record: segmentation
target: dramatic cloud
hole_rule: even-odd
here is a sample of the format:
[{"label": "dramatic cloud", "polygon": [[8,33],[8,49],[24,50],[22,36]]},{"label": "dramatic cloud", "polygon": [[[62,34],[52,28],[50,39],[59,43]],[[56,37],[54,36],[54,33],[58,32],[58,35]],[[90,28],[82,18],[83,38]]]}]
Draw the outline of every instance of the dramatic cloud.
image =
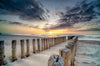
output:
[{"label": "dramatic cloud", "polygon": [[21,19],[28,20],[34,19],[35,20],[45,20],[44,13],[45,13],[41,6],[41,4],[34,0],[0,0],[0,9],[5,10],[6,14],[8,13],[6,12],[11,13],[17,15],[19,15]]},{"label": "dramatic cloud", "polygon": [[59,21],[61,23],[57,25],[50,28],[51,29],[55,29],[64,28],[68,27],[67,28],[71,27],[75,24],[81,22],[88,22],[92,20],[93,19],[98,18],[95,16],[100,16],[100,1],[98,0],[93,1],[89,2],[88,2],[85,0],[81,2],[74,7],[68,10],[67,11],[61,18]]},{"label": "dramatic cloud", "polygon": [[12,25],[16,25],[23,26],[31,28],[39,28],[39,26],[30,25],[20,22],[15,22],[4,20],[0,20],[0,23],[8,24]]},{"label": "dramatic cloud", "polygon": [[80,31],[100,31],[100,28],[89,28],[91,29],[79,30]]}]

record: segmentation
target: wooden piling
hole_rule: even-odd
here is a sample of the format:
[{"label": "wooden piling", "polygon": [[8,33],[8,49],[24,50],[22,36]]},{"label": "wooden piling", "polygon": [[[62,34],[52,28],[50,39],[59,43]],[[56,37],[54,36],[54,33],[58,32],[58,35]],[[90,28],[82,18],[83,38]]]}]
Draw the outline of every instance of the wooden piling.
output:
[{"label": "wooden piling", "polygon": [[26,52],[26,56],[27,58],[30,54],[29,53],[29,47],[30,49],[29,44],[29,40],[27,38],[26,43],[26,48],[27,46],[26,50],[27,48]]},{"label": "wooden piling", "polygon": [[42,48],[42,52],[44,50],[44,46],[43,37],[41,40],[42,46],[41,44]]},{"label": "wooden piling", "polygon": [[24,50],[24,40],[20,40],[21,44],[21,58],[24,58],[25,57]]},{"label": "wooden piling", "polygon": [[62,49],[58,52],[60,52],[60,54],[62,57],[64,61],[64,66],[71,66],[70,59],[70,49]]},{"label": "wooden piling", "polygon": [[47,40],[47,38],[45,38],[45,42],[46,48],[44,49],[48,49]]},{"label": "wooden piling", "polygon": [[17,60],[16,55],[16,40],[12,40],[12,61],[13,61]]},{"label": "wooden piling", "polygon": [[35,43],[35,39],[34,38],[32,42],[33,44],[33,53],[36,53]]},{"label": "wooden piling", "polygon": [[44,51],[46,47],[45,44],[45,38],[43,38],[43,45],[44,49],[43,49]]},{"label": "wooden piling", "polygon": [[50,48],[49,45],[50,41],[49,43],[49,38],[47,38],[47,44],[48,48],[47,46],[48,50]]},{"label": "wooden piling", "polygon": [[65,48],[70,49],[70,58],[71,66],[75,65],[74,64],[74,44],[70,44],[65,46],[67,47]]},{"label": "wooden piling", "polygon": [[52,55],[51,57],[50,55],[48,62],[48,66],[63,66],[64,65],[62,57],[59,55]]},{"label": "wooden piling", "polygon": [[40,39],[37,39],[37,50],[39,53],[40,49]]},{"label": "wooden piling", "polygon": [[49,49],[52,45],[52,40],[51,39],[53,38],[49,38]]},{"label": "wooden piling", "polygon": [[4,41],[0,41],[0,65],[4,65],[5,64],[4,59],[5,58],[4,51]]}]

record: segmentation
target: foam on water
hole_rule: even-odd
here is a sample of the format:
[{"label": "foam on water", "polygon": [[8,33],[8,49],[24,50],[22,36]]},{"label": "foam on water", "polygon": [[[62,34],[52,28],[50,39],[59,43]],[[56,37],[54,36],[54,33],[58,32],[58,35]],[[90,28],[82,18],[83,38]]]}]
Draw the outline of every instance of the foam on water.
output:
[{"label": "foam on water", "polygon": [[76,62],[75,60],[76,66],[100,66],[100,45],[91,44],[85,43],[81,43],[80,45],[79,43],[77,50],[77,54],[75,58],[76,58]]}]

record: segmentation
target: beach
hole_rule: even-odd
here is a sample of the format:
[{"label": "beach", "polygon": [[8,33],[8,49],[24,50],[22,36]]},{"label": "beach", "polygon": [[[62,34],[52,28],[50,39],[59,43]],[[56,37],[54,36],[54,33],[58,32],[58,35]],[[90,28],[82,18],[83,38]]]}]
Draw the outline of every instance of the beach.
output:
[{"label": "beach", "polygon": [[[77,50],[75,58],[75,63],[74,61],[75,65],[76,66],[100,66],[100,62],[99,64],[100,60],[100,41],[92,40],[79,40],[77,43]],[[63,43],[62,43],[51,48],[42,52],[35,54],[34,54],[30,57],[25,59],[21,59],[17,61],[14,62],[14,66],[28,66],[26,65],[30,66],[35,65],[36,66],[40,66],[40,65],[44,66],[48,66],[48,60],[51,55],[55,54],[59,55],[59,49],[65,48],[65,45],[69,44],[68,43],[68,41],[67,41]]]},{"label": "beach", "polygon": [[[48,60],[51,55],[59,55],[59,50],[65,48],[65,45],[67,45],[69,41],[68,39],[67,41],[54,46],[41,52],[35,53],[36,54],[32,53],[32,46],[31,44],[33,37],[29,37],[13,36],[0,36],[1,37],[0,40],[4,40],[5,42],[5,52],[6,56],[5,59],[13,66],[48,66]],[[79,37],[79,38],[76,44],[77,44],[77,49],[75,59],[75,66],[100,66],[100,62],[99,64],[100,60],[100,39],[96,40],[90,38],[90,39],[86,37],[83,39]],[[28,57],[24,57],[26,58],[21,59],[19,55],[20,55],[20,45],[19,40],[20,40],[23,39],[25,40],[28,39],[30,40],[30,56]],[[6,59],[10,59],[11,57],[11,42],[12,40],[16,40],[18,41],[17,48],[17,60],[13,62],[12,62],[9,60]],[[36,39],[35,36],[34,39]]]}]

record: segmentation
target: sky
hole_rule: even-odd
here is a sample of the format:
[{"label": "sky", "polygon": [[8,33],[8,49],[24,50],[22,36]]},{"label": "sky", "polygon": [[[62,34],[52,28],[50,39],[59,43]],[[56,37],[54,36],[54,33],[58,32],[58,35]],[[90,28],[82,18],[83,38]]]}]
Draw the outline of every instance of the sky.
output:
[{"label": "sky", "polygon": [[0,0],[0,32],[10,33],[14,33],[31,34],[46,34],[50,33],[59,34],[84,34],[82,33],[89,34],[93,34],[100,33],[100,0]]}]

